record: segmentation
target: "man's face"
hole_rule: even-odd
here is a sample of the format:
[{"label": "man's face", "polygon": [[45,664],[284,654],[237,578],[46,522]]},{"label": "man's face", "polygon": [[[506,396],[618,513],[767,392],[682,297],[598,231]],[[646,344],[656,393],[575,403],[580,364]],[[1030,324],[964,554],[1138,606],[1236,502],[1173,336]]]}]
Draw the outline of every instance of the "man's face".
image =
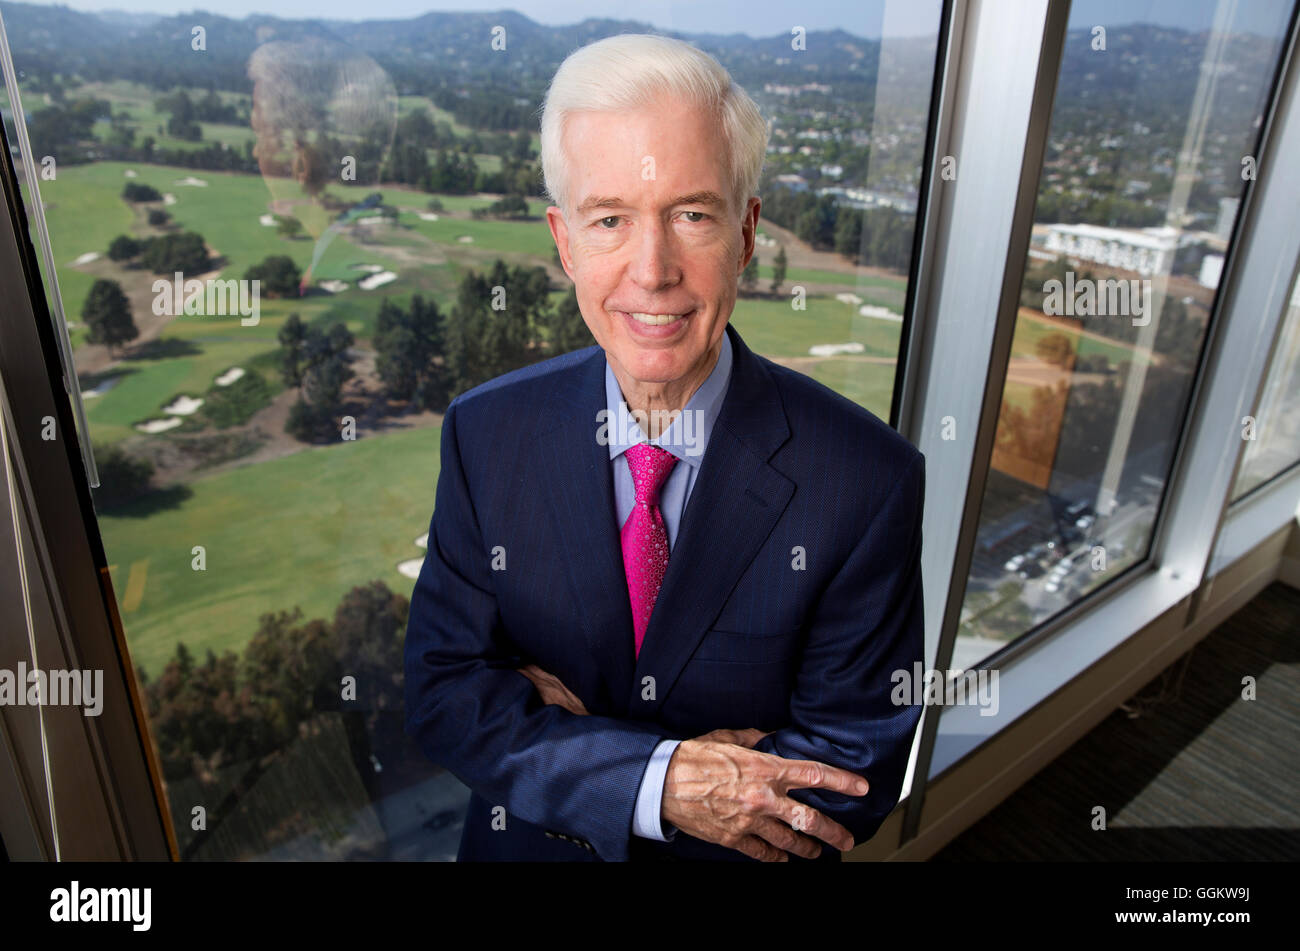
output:
[{"label": "man's face", "polygon": [[546,212],[566,273],[574,280],[579,308],[595,339],[604,350],[622,384],[626,378],[643,384],[682,384],[693,392],[710,370],[736,298],[738,276],[752,255],[760,201],[750,197],[744,209],[733,208],[733,192],[719,128],[703,111],[665,99],[648,109],[632,112],[585,112],[570,116],[565,129],[564,149],[569,199],[575,210],[567,220],[556,205]]}]

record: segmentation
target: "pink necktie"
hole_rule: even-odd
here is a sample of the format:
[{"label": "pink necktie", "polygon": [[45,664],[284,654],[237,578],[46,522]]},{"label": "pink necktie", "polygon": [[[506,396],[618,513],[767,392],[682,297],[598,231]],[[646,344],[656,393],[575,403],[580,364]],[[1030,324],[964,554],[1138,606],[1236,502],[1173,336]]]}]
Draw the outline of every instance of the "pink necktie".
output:
[{"label": "pink necktie", "polygon": [[621,531],[621,544],[635,632],[635,649],[638,656],[654,605],[665,574],[669,555],[666,527],[658,505],[660,490],[677,460],[674,455],[656,446],[642,443],[629,448],[626,452],[635,488],[635,504]]}]

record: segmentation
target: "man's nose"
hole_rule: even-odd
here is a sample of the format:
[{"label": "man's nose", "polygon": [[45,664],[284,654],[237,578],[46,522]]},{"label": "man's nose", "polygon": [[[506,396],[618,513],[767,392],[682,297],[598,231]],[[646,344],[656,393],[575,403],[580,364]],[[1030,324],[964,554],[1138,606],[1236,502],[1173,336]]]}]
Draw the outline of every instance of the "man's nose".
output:
[{"label": "man's nose", "polygon": [[641,286],[652,289],[675,283],[679,278],[677,255],[670,230],[660,220],[650,219],[638,231],[633,252],[635,256],[630,268],[634,280]]}]

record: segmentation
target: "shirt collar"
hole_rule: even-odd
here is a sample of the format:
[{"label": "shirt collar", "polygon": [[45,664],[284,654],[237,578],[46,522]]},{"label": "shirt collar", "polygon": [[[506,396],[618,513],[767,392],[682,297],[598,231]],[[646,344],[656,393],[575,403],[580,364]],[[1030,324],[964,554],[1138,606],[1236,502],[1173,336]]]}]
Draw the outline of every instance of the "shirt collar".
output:
[{"label": "shirt collar", "polygon": [[605,371],[607,438],[611,460],[637,443],[648,442],[668,451],[681,460],[698,467],[703,457],[713,425],[717,418],[728,385],[732,364],[732,347],[728,334],[724,328],[719,356],[710,374],[688,401],[683,411],[657,439],[648,439],[627,407],[616,378],[607,359]]}]

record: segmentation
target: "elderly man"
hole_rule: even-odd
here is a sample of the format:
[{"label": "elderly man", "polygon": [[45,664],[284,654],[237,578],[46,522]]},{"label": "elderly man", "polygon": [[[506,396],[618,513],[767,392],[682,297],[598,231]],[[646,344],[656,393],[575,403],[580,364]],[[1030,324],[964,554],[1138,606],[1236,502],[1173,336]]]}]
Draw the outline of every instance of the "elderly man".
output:
[{"label": "elderly man", "polygon": [[597,345],[505,375],[457,397],[444,416],[439,478],[426,558],[412,596],[406,647],[407,729],[429,756],[473,789],[460,845],[460,860],[830,859],[872,836],[897,801],[921,708],[891,702],[891,673],[923,660],[920,549],[925,459],[877,417],[808,378],[753,354],[729,323],[740,273],[753,255],[760,202],[754,195],[766,148],[767,128],[753,103],[713,59],[684,43],[658,36],[620,35],[585,46],[565,59],[548,92],[541,124],[543,174],[554,203],[546,215],[563,264]]}]

